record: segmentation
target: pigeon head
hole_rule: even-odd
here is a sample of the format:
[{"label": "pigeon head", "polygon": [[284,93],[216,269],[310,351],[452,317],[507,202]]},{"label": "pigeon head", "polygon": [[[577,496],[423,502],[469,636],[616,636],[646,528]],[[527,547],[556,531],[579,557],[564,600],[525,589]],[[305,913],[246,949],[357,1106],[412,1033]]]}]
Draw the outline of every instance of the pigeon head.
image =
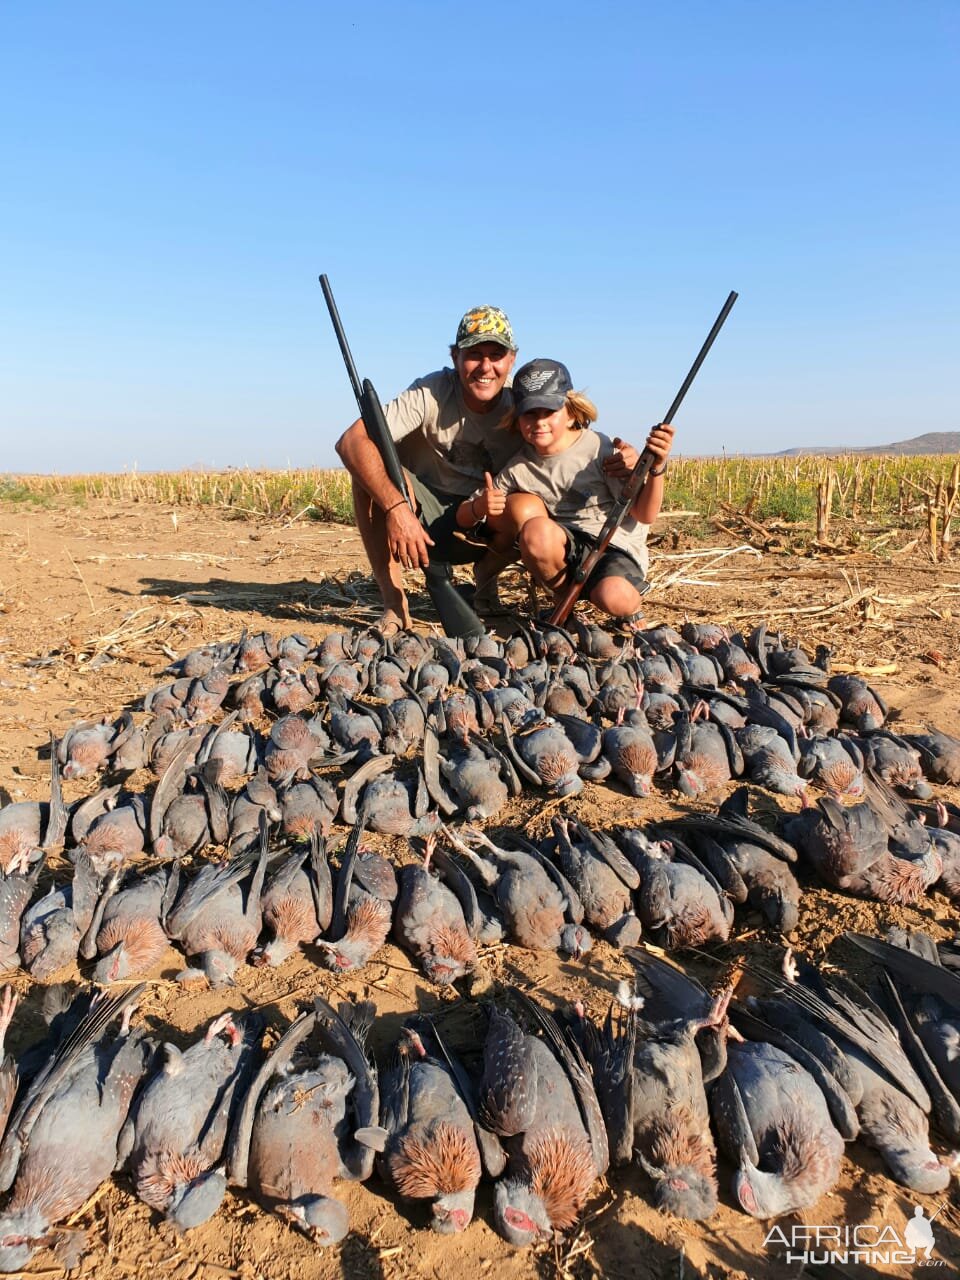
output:
[{"label": "pigeon head", "polygon": [[41,949],[34,957],[29,935],[24,938],[23,950],[26,963],[31,975],[37,978],[45,979],[67,964],[76,959],[78,943],[78,933],[72,912],[58,911],[44,922],[45,939]]},{"label": "pigeon head", "polygon": [[752,1217],[763,1220],[777,1217],[795,1208],[794,1198],[788,1193],[782,1177],[778,1174],[761,1171],[746,1158],[742,1157],[743,1167],[735,1175],[733,1185],[734,1194],[743,1210]]},{"label": "pigeon head", "polygon": [[696,772],[686,767],[678,766],[677,775],[677,787],[682,794],[690,798],[695,798],[701,795],[708,789],[705,783]]},{"label": "pigeon head", "polygon": [[187,1184],[176,1188],[165,1217],[182,1233],[206,1222],[218,1211],[226,1190],[226,1178],[221,1170],[212,1170]]},{"label": "pigeon head", "polygon": [[347,972],[363,966],[369,957],[369,948],[364,942],[354,941],[346,937],[334,944],[318,937],[315,944],[321,951],[320,960],[324,967],[335,972]]},{"label": "pigeon head", "polygon": [[291,1224],[301,1231],[318,1247],[325,1247],[339,1243],[347,1235],[349,1228],[349,1217],[347,1207],[333,1198],[321,1196],[305,1196],[286,1206],[286,1215]]},{"label": "pigeon head", "polygon": [[707,1220],[717,1209],[717,1192],[716,1181],[705,1175],[702,1171],[691,1166],[679,1166],[665,1173],[654,1184],[653,1203],[660,1210],[691,1221]]},{"label": "pigeon head", "polygon": [[496,1228],[506,1241],[515,1247],[523,1247],[533,1244],[538,1238],[548,1238],[552,1236],[552,1229],[544,1201],[532,1191],[529,1186],[515,1179],[509,1178],[497,1182],[494,1194],[494,1217]]},{"label": "pigeon head", "polygon": [[37,1249],[47,1243],[47,1233],[49,1225],[35,1208],[27,1207],[19,1211],[5,1214],[0,1220],[0,1271],[5,1273],[19,1271],[27,1265]]},{"label": "pigeon head", "polygon": [[441,1195],[433,1202],[431,1225],[433,1230],[440,1234],[454,1234],[463,1230],[470,1224],[473,1214],[475,1193],[472,1189]]},{"label": "pigeon head", "polygon": [[233,976],[237,967],[237,959],[225,951],[217,949],[205,952],[202,957],[202,967],[211,987],[235,986]]},{"label": "pigeon head", "polygon": [[97,962],[93,972],[93,981],[99,985],[106,985],[129,977],[131,968],[129,956],[124,942],[120,941]]},{"label": "pigeon head", "polygon": [[560,940],[560,949],[571,955],[575,959],[579,959],[592,949],[592,939],[590,933],[582,925],[572,924],[566,924],[561,931]]},{"label": "pigeon head", "polygon": [[951,1177],[951,1169],[939,1160],[929,1149],[912,1147],[903,1149],[884,1149],[884,1160],[896,1182],[922,1194],[931,1194],[944,1191],[949,1185]]}]

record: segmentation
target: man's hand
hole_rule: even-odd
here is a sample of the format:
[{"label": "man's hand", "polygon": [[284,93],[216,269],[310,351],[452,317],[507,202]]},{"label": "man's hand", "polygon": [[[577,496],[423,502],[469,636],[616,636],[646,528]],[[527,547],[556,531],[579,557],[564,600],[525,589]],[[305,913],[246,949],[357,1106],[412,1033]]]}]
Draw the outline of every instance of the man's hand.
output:
[{"label": "man's hand", "polygon": [[405,501],[385,513],[387,545],[391,556],[406,568],[426,568],[429,563],[429,548],[435,544]]},{"label": "man's hand", "polygon": [[485,471],[484,476],[484,491],[476,498],[475,505],[476,514],[481,518],[501,515],[505,510],[507,496],[505,492],[496,487],[491,474]]},{"label": "man's hand", "polygon": [[634,469],[639,458],[639,453],[633,446],[616,436],[613,441],[614,452],[603,460],[603,469],[608,476],[623,481],[627,479]]}]

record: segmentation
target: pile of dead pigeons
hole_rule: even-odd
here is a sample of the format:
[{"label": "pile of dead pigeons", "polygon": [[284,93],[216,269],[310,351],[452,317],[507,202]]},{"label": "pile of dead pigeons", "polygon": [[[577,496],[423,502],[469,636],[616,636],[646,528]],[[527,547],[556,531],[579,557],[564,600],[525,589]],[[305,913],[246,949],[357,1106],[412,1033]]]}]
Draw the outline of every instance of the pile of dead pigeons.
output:
[{"label": "pile of dead pigeons", "polygon": [[[930,1119],[945,1142],[960,1143],[956,978],[925,937],[861,941],[883,969],[877,998],[814,969],[754,977],[768,992],[732,1002],[730,988],[710,995],[679,970],[636,948],[644,940],[673,952],[727,940],[740,903],[761,912],[775,933],[791,933],[802,909],[800,875],[882,903],[916,904],[932,889],[960,896],[960,810],[933,799],[929,783],[960,782],[960,741],[936,730],[902,737],[887,731],[885,704],[858,676],[830,674],[827,650],[810,657],[759,627],[747,638],[697,623],[617,635],[582,623],[462,642],[408,633],[334,632],[320,642],[263,633],[187,653],[134,710],[77,725],[51,747],[51,800],[0,809],[0,959],[45,982],[79,958],[99,987],[148,975],[175,945],[190,962],[177,977],[228,985],[241,964],[278,965],[300,950],[336,974],[361,969],[391,937],[437,986],[471,985],[480,947],[499,942],[582,957],[597,937],[626,950],[638,980],[599,1028],[576,1008],[556,1018],[518,992],[493,1005],[475,1004],[483,1060],[462,1061],[435,1021],[411,1019],[380,1078],[364,1047],[373,1009],[316,1001],[265,1055],[256,1018],[217,1021],[185,1052],[109,1026],[134,1006],[138,988],[49,1008],[50,1039],[0,1068],[0,1190],[14,1189],[0,1222],[0,1269],[18,1269],[114,1168],[127,1167],[140,1196],[184,1230],[211,1217],[232,1182],[323,1244],[342,1239],[349,1225],[332,1183],[378,1172],[405,1200],[429,1202],[434,1228],[454,1232],[468,1225],[480,1176],[496,1178],[495,1226],[516,1245],[571,1226],[607,1165],[639,1161],[658,1206],[685,1218],[705,1218],[716,1208],[716,1141],[737,1169],[734,1191],[745,1212],[764,1218],[807,1206],[836,1182],[843,1145],[858,1135],[879,1150],[894,1178],[920,1192],[942,1189],[951,1170],[930,1148]],[[497,817],[520,792],[574,798],[587,780],[627,795],[630,823],[593,831],[566,804],[541,840],[495,827]],[[780,811],[771,795],[758,822],[741,781],[804,801],[799,813]],[[684,798],[670,818],[644,823],[644,800],[655,789]],[[406,838],[401,861],[363,847],[366,831]],[[39,894],[47,853],[63,850],[73,871]],[[102,783],[67,810],[60,778]],[[327,852],[335,822],[350,829],[344,847]]]}]

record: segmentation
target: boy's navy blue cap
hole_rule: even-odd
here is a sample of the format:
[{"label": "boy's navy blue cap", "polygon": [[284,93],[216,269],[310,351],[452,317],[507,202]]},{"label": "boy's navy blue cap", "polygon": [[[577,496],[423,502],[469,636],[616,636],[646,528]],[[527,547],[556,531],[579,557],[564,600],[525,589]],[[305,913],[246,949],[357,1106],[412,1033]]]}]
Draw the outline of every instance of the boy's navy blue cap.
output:
[{"label": "boy's navy blue cap", "polygon": [[570,373],[564,364],[550,359],[539,358],[526,363],[514,376],[512,386],[516,416],[535,409],[557,410],[565,404],[567,396],[573,389]]}]

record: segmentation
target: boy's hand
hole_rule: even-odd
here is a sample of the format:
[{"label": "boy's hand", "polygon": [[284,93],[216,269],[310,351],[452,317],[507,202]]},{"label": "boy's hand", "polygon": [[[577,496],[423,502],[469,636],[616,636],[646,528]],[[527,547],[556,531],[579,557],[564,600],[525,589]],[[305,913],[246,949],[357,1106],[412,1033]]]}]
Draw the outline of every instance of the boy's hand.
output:
[{"label": "boy's hand", "polygon": [[603,460],[603,468],[605,473],[612,478],[624,481],[629,477],[635,467],[639,457],[638,451],[631,445],[616,436],[612,441],[615,451]]},{"label": "boy's hand", "polygon": [[484,472],[484,490],[476,501],[476,511],[486,517],[501,515],[505,511],[507,495],[503,490],[497,488],[490,473]]}]

